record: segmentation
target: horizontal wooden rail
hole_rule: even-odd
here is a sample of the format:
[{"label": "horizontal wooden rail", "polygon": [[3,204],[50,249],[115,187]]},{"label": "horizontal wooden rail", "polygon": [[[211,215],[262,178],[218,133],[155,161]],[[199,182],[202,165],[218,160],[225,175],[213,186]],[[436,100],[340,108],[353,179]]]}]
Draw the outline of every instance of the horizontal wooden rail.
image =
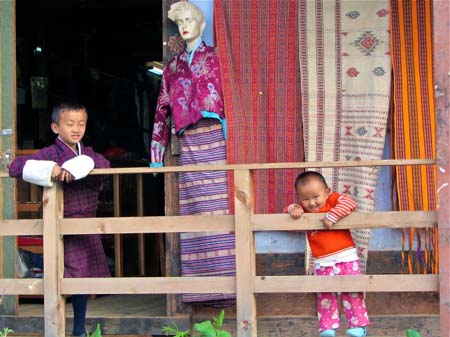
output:
[{"label": "horizontal wooden rail", "polygon": [[148,277],[144,278],[140,277],[112,278],[65,278],[61,280],[61,293],[64,294],[128,294],[171,294],[194,293],[236,293],[236,281],[235,277],[227,276],[222,277]]},{"label": "horizontal wooden rail", "polygon": [[[400,212],[353,212],[334,225],[333,228],[338,229],[373,228],[391,228],[430,227],[437,226],[437,212],[433,211],[402,211]],[[298,230],[311,230],[324,229],[323,224],[319,221],[325,215],[308,213],[303,215],[300,219],[294,220],[287,214],[255,214],[251,216],[252,227],[254,231]]]},{"label": "horizontal wooden rail", "polygon": [[0,220],[0,236],[14,236],[35,235],[43,235],[43,223],[42,219],[23,219],[21,220]]},{"label": "horizontal wooden rail", "polygon": [[228,215],[218,215],[216,216],[165,216],[143,217],[91,218],[66,218],[61,220],[60,233],[68,235],[79,234],[106,234],[119,233],[123,234],[140,233],[162,233],[185,232],[203,232],[234,231],[234,216]]},{"label": "horizontal wooden rail", "polygon": [[439,275],[434,274],[430,275],[354,275],[325,277],[319,276],[256,276],[254,288],[256,293],[273,293],[324,292],[391,292],[419,292],[421,291],[434,292],[439,290]]},{"label": "horizontal wooden rail", "polygon": [[0,294],[5,295],[44,295],[43,286],[43,279],[33,278],[29,278],[27,279],[0,279]]},{"label": "horizontal wooden rail", "polygon": [[332,161],[284,163],[265,163],[243,164],[211,165],[197,165],[175,166],[159,168],[147,168],[143,167],[125,168],[95,169],[90,174],[127,174],[150,173],[199,172],[202,171],[215,171],[220,170],[224,171],[243,170],[258,170],[281,169],[323,168],[336,167],[342,168],[349,167],[393,166],[420,165],[436,165],[436,159],[410,159],[408,160],[372,160],[350,161]]}]

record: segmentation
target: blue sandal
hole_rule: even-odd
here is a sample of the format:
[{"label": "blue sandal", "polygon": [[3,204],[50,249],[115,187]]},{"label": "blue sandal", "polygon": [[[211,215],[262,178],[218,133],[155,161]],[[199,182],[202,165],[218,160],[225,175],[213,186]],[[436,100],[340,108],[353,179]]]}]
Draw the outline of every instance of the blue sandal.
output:
[{"label": "blue sandal", "polygon": [[320,332],[320,336],[323,337],[335,337],[336,333],[335,330],[331,329],[326,329],[328,330],[324,330]]},{"label": "blue sandal", "polygon": [[348,328],[346,332],[348,336],[353,337],[364,337],[368,334],[367,333],[366,327],[355,327],[353,328]]}]

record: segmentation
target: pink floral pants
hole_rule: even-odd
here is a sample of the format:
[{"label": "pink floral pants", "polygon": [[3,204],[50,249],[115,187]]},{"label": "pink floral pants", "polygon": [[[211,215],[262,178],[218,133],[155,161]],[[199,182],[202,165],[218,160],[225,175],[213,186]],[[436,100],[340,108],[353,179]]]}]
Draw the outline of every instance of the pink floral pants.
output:
[{"label": "pink floral pants", "polygon": [[[337,293],[317,293],[317,307],[319,323],[319,331],[330,329],[336,329],[340,327],[340,320],[339,307]],[[364,299],[364,293],[342,293],[341,296],[343,310],[350,328],[367,326],[370,324]],[[361,273],[359,260],[355,261],[338,263],[334,266],[328,267],[320,267],[320,269],[316,269],[316,275],[324,276],[341,275],[360,275]]]}]

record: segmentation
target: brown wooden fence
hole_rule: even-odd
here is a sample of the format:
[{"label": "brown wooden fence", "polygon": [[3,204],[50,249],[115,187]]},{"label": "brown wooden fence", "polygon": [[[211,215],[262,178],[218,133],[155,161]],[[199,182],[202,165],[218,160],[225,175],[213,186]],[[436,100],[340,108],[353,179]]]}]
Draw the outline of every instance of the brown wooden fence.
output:
[{"label": "brown wooden fence", "polygon": [[[321,229],[320,214],[306,214],[299,220],[292,220],[288,214],[272,214],[266,215],[253,213],[253,174],[254,170],[307,168],[412,165],[436,165],[434,160],[379,160],[375,161],[359,161],[203,166],[168,167],[155,169],[147,168],[96,169],[90,174],[140,174],[194,171],[226,170],[234,172],[235,194],[235,214],[215,216],[182,216],[126,217],[67,219],[63,218],[63,194],[59,184],[43,190],[43,220],[1,220],[0,236],[44,235],[44,279],[0,279],[0,293],[10,295],[44,295],[45,337],[65,336],[65,302],[63,296],[71,294],[163,294],[200,293],[237,293],[237,337],[257,336],[257,325],[255,293],[278,293],[348,291],[381,292],[439,292],[439,275],[371,275],[328,277],[302,276],[256,276],[254,235],[255,231],[285,231],[313,229]],[[180,232],[199,232],[204,231],[234,231],[236,238],[236,277],[156,277],[114,278],[63,278],[63,236],[79,234],[169,233]],[[355,212],[338,222],[336,228],[428,227],[437,226],[437,212]],[[450,337],[449,331],[441,337]],[[3,173],[2,178],[8,177]]]}]

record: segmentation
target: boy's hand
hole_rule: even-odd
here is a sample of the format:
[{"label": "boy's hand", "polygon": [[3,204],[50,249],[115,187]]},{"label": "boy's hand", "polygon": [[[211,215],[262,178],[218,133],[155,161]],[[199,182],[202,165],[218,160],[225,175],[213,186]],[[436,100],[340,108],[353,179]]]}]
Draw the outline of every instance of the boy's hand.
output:
[{"label": "boy's hand", "polygon": [[325,228],[330,229],[331,229],[331,228],[334,224],[333,222],[328,219],[328,218],[325,217],[321,219],[321,221],[323,224]]},{"label": "boy's hand", "polygon": [[64,169],[61,170],[60,181],[66,181],[64,182],[69,183],[73,181],[74,179],[73,175],[68,171]]},{"label": "boy's hand", "polygon": [[291,216],[295,219],[297,219],[301,217],[304,213],[304,211],[302,207],[298,205],[294,205],[290,210],[289,212]]},{"label": "boy's hand", "polygon": [[51,175],[51,180],[54,181],[58,181],[60,178],[62,170],[60,166],[58,165],[54,165]]}]

